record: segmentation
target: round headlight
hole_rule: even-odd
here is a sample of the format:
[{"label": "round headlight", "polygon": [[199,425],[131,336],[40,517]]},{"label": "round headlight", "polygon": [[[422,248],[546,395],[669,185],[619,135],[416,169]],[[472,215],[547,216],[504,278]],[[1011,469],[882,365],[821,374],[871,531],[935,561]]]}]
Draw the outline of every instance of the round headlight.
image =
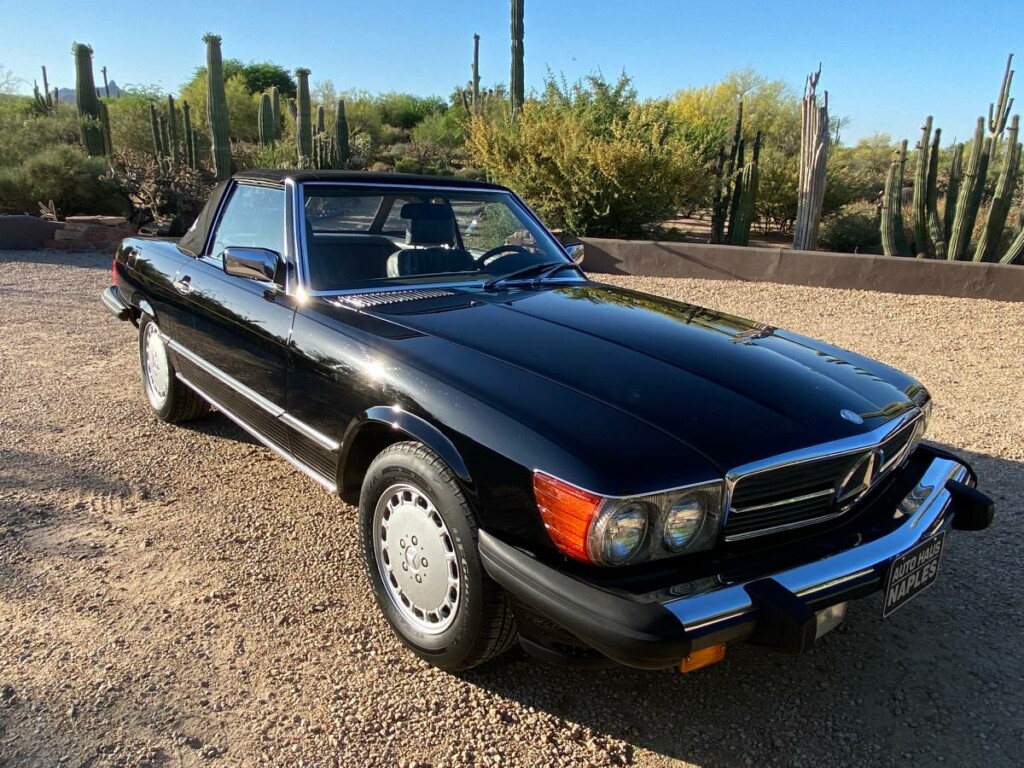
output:
[{"label": "round headlight", "polygon": [[636,502],[631,502],[601,516],[596,525],[591,540],[591,555],[607,563],[615,565],[624,563],[639,551],[646,535],[649,516],[648,505]]},{"label": "round headlight", "polygon": [[682,551],[691,543],[701,530],[705,515],[705,510],[701,498],[695,495],[682,497],[674,503],[667,513],[665,519],[663,539],[666,547],[673,551]]}]

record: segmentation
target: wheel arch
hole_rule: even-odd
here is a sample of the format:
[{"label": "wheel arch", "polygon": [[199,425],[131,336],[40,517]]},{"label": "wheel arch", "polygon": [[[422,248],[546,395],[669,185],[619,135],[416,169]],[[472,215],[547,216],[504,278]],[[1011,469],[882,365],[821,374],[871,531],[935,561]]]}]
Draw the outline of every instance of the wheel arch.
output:
[{"label": "wheel arch", "polygon": [[352,420],[343,438],[339,459],[337,485],[339,495],[346,501],[356,505],[366,471],[375,457],[389,445],[407,440],[414,440],[424,445],[439,456],[451,469],[466,490],[472,489],[472,480],[464,459],[452,441],[436,426],[417,415],[391,406],[373,406]]}]

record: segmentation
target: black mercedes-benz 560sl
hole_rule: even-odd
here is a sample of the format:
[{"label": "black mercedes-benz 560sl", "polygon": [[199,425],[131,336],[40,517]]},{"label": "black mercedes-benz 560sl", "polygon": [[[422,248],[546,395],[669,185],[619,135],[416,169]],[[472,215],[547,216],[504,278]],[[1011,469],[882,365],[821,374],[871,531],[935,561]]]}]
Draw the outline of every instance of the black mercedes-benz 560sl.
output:
[{"label": "black mercedes-benz 560sl", "polygon": [[891,613],[935,581],[947,530],[980,530],[990,524],[993,508],[966,462],[922,441],[932,407],[928,392],[913,378],[865,357],[770,326],[591,281],[578,266],[577,246],[564,248],[514,193],[494,184],[454,179],[364,173],[249,171],[218,187],[194,227],[178,242],[126,239],[113,260],[113,282],[102,299],[113,314],[138,326],[143,390],[157,418],[178,423],[218,410],[341,499],[357,504],[367,574],[380,609],[401,640],[418,655],[443,669],[463,669],[489,660],[518,640],[527,651],[550,660],[692,670],[723,658],[725,643],[742,640],[788,652],[804,651],[843,619],[847,602],[881,590],[883,614]]}]

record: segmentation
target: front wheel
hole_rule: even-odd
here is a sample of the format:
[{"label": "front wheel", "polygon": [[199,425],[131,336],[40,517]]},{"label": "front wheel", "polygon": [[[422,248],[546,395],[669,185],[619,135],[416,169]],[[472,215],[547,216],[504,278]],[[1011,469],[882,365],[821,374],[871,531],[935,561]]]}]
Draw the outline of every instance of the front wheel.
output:
[{"label": "front wheel", "polygon": [[502,589],[485,574],[478,554],[476,517],[449,467],[437,456],[419,443],[403,442],[388,447],[370,464],[360,495],[360,521],[365,563],[373,591],[383,614],[402,642],[421,658],[438,667],[450,671],[466,669],[483,663],[505,651],[514,641],[515,629],[510,605]]}]

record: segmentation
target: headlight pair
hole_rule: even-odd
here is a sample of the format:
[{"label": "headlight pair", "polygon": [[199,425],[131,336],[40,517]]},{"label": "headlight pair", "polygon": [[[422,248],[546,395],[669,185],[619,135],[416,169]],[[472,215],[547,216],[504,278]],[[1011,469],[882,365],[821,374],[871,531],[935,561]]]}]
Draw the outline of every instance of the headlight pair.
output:
[{"label": "headlight pair", "polygon": [[583,562],[608,565],[615,565],[652,560],[709,548],[713,543],[721,521],[725,486],[720,481],[654,494],[624,499],[601,497],[541,472],[534,472],[534,491],[545,526],[555,545],[564,553]]}]

